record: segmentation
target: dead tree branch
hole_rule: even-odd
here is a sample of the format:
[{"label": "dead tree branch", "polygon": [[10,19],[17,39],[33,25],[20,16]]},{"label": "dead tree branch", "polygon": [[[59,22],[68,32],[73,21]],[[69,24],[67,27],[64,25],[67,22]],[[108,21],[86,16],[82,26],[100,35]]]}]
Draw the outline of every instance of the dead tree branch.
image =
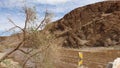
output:
[{"label": "dead tree branch", "polygon": [[24,30],[19,26],[14,23],[14,21],[9,18],[8,17],[9,22],[13,24],[14,26],[15,27],[16,27],[23,31],[24,33]]},{"label": "dead tree branch", "polygon": [[10,55],[19,49],[19,47],[24,43],[24,39],[22,42],[20,42],[16,48],[9,52],[1,58],[0,57],[0,62],[2,62],[4,60]]},{"label": "dead tree branch", "polygon": [[35,56],[41,52],[42,52],[48,48],[49,48],[49,44],[47,47],[46,45],[46,48],[40,50],[31,55],[25,60],[23,64],[23,68],[25,68],[25,66],[29,59],[31,59],[31,57]]}]

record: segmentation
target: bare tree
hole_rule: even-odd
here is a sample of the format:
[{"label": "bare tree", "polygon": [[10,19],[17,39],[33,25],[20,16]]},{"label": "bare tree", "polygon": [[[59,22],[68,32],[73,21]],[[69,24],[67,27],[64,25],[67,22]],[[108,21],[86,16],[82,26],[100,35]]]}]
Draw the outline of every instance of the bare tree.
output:
[{"label": "bare tree", "polygon": [[[34,21],[37,19],[37,15],[35,10],[34,9],[36,8],[32,7],[34,8],[28,7],[24,6],[26,7],[23,8],[25,15],[24,27],[23,28],[19,26],[10,18],[8,18],[9,22],[15,26],[10,29],[11,30],[12,29],[19,28],[22,32],[21,31],[22,37],[21,43],[20,41],[18,45],[17,44],[15,48],[6,54],[1,58],[0,57],[0,62],[2,62],[4,60],[10,55],[18,50],[24,53],[29,55],[29,56],[25,61],[23,64],[23,67],[25,67],[25,65],[30,58],[39,53],[43,51],[47,48],[49,47],[49,45],[45,46],[46,47],[38,51],[33,54],[31,54],[29,53],[33,51],[31,50],[30,52],[26,52],[23,50],[19,48],[23,46],[27,44],[25,42],[29,39],[27,38],[31,36],[31,32],[29,35],[28,26],[30,23],[38,23]],[[39,27],[41,29],[42,28],[46,25],[45,24],[49,23],[51,19],[51,14],[47,12],[49,11],[46,10],[44,19],[40,22],[39,22],[38,26],[34,29],[34,31],[39,32]]]}]

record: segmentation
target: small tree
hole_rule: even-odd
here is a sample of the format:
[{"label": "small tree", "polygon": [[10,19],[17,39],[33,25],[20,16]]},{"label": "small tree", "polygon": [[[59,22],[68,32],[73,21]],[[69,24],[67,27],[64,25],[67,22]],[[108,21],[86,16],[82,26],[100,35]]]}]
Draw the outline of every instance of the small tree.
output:
[{"label": "small tree", "polygon": [[[15,26],[10,29],[12,29],[19,28],[21,31],[22,36],[21,36],[22,38],[19,43],[14,49],[3,56],[0,60],[0,62],[1,62],[7,58],[7,57],[18,50],[28,55],[28,56],[24,62],[23,64],[23,68],[24,68],[28,60],[32,57],[48,49],[50,46],[49,42],[53,41],[51,39],[51,38],[53,39],[52,35],[47,35],[47,36],[43,34],[40,33],[40,30],[47,24],[51,21],[51,17],[54,16],[46,10],[44,19],[36,26],[32,26],[29,24],[35,24],[35,25],[37,24],[36,19],[37,21],[37,14],[35,10],[35,7],[31,8],[32,7],[26,7],[26,5],[23,9],[25,14],[25,19],[24,26],[23,28],[19,26],[10,18],[8,18],[9,22],[13,24]],[[21,47],[25,46],[25,45],[29,44],[32,46],[33,46],[31,50],[32,51],[27,52],[21,49]],[[37,50],[33,51],[35,50],[32,50],[36,48],[40,48],[40,49],[36,51]],[[45,46],[42,46],[43,45]]]}]

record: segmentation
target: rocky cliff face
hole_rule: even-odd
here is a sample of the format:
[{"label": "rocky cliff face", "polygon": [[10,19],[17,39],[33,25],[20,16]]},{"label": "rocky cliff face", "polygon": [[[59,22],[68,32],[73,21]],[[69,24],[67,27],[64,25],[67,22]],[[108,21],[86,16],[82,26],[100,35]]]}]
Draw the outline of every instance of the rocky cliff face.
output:
[{"label": "rocky cliff face", "polygon": [[120,1],[103,1],[105,2],[101,2],[85,6],[77,8],[74,10],[65,15],[63,18],[55,22],[49,30],[58,36],[58,38],[61,38],[65,40],[61,42],[62,44],[62,46],[69,47],[73,47],[90,46],[106,46],[119,45],[120,43]]}]

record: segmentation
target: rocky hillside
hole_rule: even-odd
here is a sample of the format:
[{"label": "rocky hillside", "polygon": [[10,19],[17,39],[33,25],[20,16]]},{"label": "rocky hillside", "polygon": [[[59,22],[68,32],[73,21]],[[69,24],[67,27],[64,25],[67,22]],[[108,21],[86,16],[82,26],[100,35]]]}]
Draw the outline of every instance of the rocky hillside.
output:
[{"label": "rocky hillside", "polygon": [[[55,34],[57,41],[53,43],[59,45],[66,47],[72,47],[76,48],[86,46],[92,47],[101,46],[109,46],[120,45],[120,1],[103,1],[105,2],[101,2],[77,8],[73,10],[67,14],[62,18],[60,20],[56,21],[53,23],[47,25],[45,29],[41,31],[42,33],[40,34],[43,34],[47,36],[50,33]],[[12,36],[10,37],[8,37],[6,41],[6,38],[1,37],[0,40],[0,45],[8,45],[9,44],[14,45],[19,42],[19,40],[18,37]],[[17,38],[18,40],[14,40]],[[1,40],[4,39],[5,41]],[[7,41],[7,44],[6,43]]]},{"label": "rocky hillside", "polygon": [[101,2],[77,8],[73,10],[67,14],[61,19],[53,23],[53,24],[49,29],[49,31],[53,33],[57,36],[59,42],[60,41],[61,41],[61,45],[67,47],[72,47],[77,48],[75,47],[90,46],[108,46],[119,45],[120,43],[120,1],[103,1],[105,2]]}]

